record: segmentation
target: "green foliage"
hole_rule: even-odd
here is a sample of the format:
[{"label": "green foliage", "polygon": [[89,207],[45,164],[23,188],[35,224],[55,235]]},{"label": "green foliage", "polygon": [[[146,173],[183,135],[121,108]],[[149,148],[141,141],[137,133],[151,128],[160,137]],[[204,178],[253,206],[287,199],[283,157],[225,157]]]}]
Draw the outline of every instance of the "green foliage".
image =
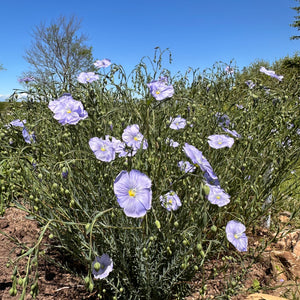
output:
[{"label": "green foliage", "polygon": [[[283,193],[279,188],[280,184],[290,178],[291,171],[299,162],[299,97],[296,93],[298,82],[280,82],[258,71],[258,65],[235,75],[228,75],[224,70],[226,65],[218,64],[200,74],[197,70],[173,76],[162,67],[162,53],[157,51],[154,61],[150,60],[150,68],[145,57],[127,77],[121,66],[113,65],[109,74],[100,73],[100,80],[87,85],[75,84],[72,91],[73,98],[82,102],[89,116],[75,125],[60,126],[47,106],[49,100],[57,99],[57,92],[46,99],[37,93],[30,94],[28,100],[17,107],[3,121],[3,125],[15,119],[27,119],[26,128],[36,133],[37,143],[26,144],[22,138],[21,129],[1,127],[1,182],[3,202],[13,201],[22,209],[27,211],[39,221],[43,230],[37,244],[21,257],[30,256],[29,262],[39,256],[39,246],[43,235],[48,229],[55,238],[58,248],[82,266],[81,273],[89,290],[97,290],[103,299],[176,299],[181,299],[188,290],[187,282],[198,272],[203,272],[206,260],[234,249],[225,238],[226,222],[233,219],[243,222],[249,230],[261,225],[271,210],[276,212],[294,188],[296,181],[290,181]],[[113,190],[113,183],[120,171],[136,169],[146,174],[152,181],[152,208],[142,219],[128,218],[117,203]],[[135,156],[124,158],[118,157],[110,163],[98,161],[89,147],[89,138],[109,135],[121,140],[124,128],[137,123],[148,142],[147,150],[139,150]],[[207,200],[207,189],[200,169],[188,174],[181,172],[177,165],[180,160],[188,160],[181,149],[186,142],[200,149],[211,164],[220,181],[221,186],[231,197],[230,203],[222,208],[212,204]],[[225,133],[215,117],[217,113],[229,115],[230,121],[229,129],[234,129],[241,135],[230,149],[211,149],[207,142],[208,135]],[[175,90],[174,97],[158,102],[150,95],[146,84],[162,75],[168,75]],[[91,273],[92,260],[106,252],[113,259],[114,269],[106,279],[94,280]],[[173,189],[182,201],[182,206],[176,211],[167,211],[160,203],[159,196]],[[187,120],[187,127],[177,131],[169,128],[170,117],[181,116]],[[168,137],[180,143],[179,148],[173,148],[165,142]],[[251,90],[244,82],[250,79],[257,85]],[[264,204],[270,193],[273,197],[271,203]],[[255,253],[250,244],[249,251],[250,258]],[[64,178],[61,173],[67,171],[68,177]]]},{"label": "green foliage", "polygon": [[[300,28],[300,6],[295,6],[297,7],[292,7],[292,9],[294,9],[297,13],[298,15],[294,17],[295,19],[295,21],[291,24],[290,25],[290,26],[296,28],[299,32]],[[295,35],[290,38],[291,40],[300,39],[300,36],[299,35]],[[298,0],[294,0],[296,1],[300,3],[300,1]]]}]

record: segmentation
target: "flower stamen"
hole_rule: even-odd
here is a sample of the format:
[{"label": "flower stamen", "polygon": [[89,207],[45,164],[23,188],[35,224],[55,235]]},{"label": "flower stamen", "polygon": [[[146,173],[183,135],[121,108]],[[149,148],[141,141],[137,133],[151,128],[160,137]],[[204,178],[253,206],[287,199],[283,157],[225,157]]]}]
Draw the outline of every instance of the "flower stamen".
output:
[{"label": "flower stamen", "polygon": [[136,190],[134,189],[130,189],[128,192],[129,196],[131,197],[135,197],[136,193]]}]

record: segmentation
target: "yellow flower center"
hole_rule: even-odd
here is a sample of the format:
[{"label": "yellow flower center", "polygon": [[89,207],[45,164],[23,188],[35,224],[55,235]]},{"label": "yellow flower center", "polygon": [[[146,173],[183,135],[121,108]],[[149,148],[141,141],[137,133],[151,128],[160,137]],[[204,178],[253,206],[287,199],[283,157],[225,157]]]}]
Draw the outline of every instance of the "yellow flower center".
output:
[{"label": "yellow flower center", "polygon": [[102,151],[106,151],[105,147],[103,145],[100,150]]},{"label": "yellow flower center", "polygon": [[138,141],[139,140],[137,136],[135,136],[134,139],[136,141]]},{"label": "yellow flower center", "polygon": [[131,197],[135,197],[136,193],[136,190],[134,189],[130,189],[128,192],[129,196]]},{"label": "yellow flower center", "polygon": [[71,113],[72,112],[70,108],[69,110],[68,108],[67,113]]},{"label": "yellow flower center", "polygon": [[221,145],[223,143],[220,141],[217,143]]},{"label": "yellow flower center", "polygon": [[242,233],[236,233],[235,235],[234,233],[234,238],[237,239],[239,239],[242,235]]},{"label": "yellow flower center", "polygon": [[216,196],[217,200],[218,199],[222,198],[220,196]]},{"label": "yellow flower center", "polygon": [[158,91],[154,92],[158,95],[160,94],[160,91]]}]

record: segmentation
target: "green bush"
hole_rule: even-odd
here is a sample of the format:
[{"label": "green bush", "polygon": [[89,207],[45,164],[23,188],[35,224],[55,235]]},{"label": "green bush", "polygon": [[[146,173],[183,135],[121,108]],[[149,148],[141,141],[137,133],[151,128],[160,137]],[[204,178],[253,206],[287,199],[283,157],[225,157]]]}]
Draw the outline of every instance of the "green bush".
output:
[{"label": "green bush", "polygon": [[[234,249],[226,239],[225,226],[230,219],[242,222],[249,229],[261,225],[271,210],[276,212],[293,190],[295,182],[290,182],[284,192],[277,187],[289,177],[291,172],[299,162],[299,95],[289,95],[289,85],[252,70],[252,78],[246,78],[244,73],[227,74],[224,64],[215,64],[213,68],[202,73],[191,70],[183,75],[178,74],[172,77],[169,71],[161,68],[162,53],[149,64],[154,68],[149,71],[146,59],[142,60],[127,78],[121,66],[112,65],[110,72],[99,72],[100,79],[90,84],[78,84],[72,88],[72,97],[82,102],[89,116],[75,125],[60,125],[48,107],[49,101],[57,99],[57,95],[39,95],[36,87],[29,92],[28,100],[15,108],[12,115],[6,117],[4,125],[15,119],[27,119],[26,126],[29,133],[34,131],[37,142],[25,143],[19,127],[1,127],[1,171],[2,203],[13,201],[22,209],[27,211],[39,221],[44,233],[48,230],[57,241],[57,247],[82,265],[81,273],[89,290],[97,290],[102,299],[170,299],[183,297],[188,291],[187,282],[198,272],[202,270],[207,259]],[[152,207],[143,218],[128,218],[118,204],[113,188],[115,179],[122,170],[129,171],[135,169],[145,174],[152,180]],[[97,160],[89,145],[89,140],[94,137],[105,138],[106,134],[121,140],[124,128],[137,123],[141,132],[148,141],[148,149],[139,149],[133,157],[116,157],[111,163]],[[208,191],[201,168],[192,173],[181,172],[178,166],[179,161],[188,159],[182,149],[186,142],[202,151],[218,176],[221,187],[231,196],[230,203],[222,207],[210,203],[207,198]],[[228,115],[230,122],[226,127],[240,134],[231,148],[213,149],[208,144],[208,136],[215,134],[226,134],[219,123],[218,116]],[[161,101],[154,100],[146,84],[164,74],[168,76],[175,91],[174,96]],[[103,280],[94,280],[91,268],[94,258],[106,252],[113,260],[113,271]],[[171,190],[175,191],[183,204],[177,211],[168,211],[160,204],[160,197]],[[188,122],[184,129],[174,130],[170,128],[170,119],[179,115]],[[37,257],[40,240],[34,249],[27,251],[21,258],[33,253]],[[257,84],[252,90],[243,82],[250,79]],[[180,145],[175,148],[166,143],[166,139],[172,139]],[[270,194],[273,201],[264,203]],[[250,246],[249,253],[254,253]]]}]

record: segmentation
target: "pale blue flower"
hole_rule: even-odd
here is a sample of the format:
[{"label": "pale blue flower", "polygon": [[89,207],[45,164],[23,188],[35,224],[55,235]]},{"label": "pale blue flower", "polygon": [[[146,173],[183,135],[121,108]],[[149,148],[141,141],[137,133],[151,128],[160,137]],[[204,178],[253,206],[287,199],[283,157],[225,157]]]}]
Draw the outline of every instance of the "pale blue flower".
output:
[{"label": "pale blue flower", "polygon": [[23,82],[26,83],[26,84],[35,80],[33,77],[25,77],[17,80],[21,83]]},{"label": "pale blue flower", "polygon": [[36,142],[36,138],[34,132],[29,133],[25,127],[23,127],[22,134],[25,141],[27,143],[31,144],[32,142]]},{"label": "pale blue flower", "polygon": [[88,117],[88,113],[84,109],[82,103],[79,101],[74,100],[71,95],[72,94],[66,93],[63,96],[56,100],[52,101],[50,101],[48,106],[51,111],[54,112],[54,118],[57,120],[63,125],[69,124],[74,125],[78,123],[79,121],[84,119]]},{"label": "pale blue flower", "polygon": [[217,176],[214,172],[214,171],[211,170],[209,171],[204,172],[203,176],[204,176],[206,183],[207,184],[209,185],[220,186],[220,184],[219,180]]},{"label": "pale blue flower", "polygon": [[100,68],[105,68],[111,65],[111,61],[108,59],[105,59],[101,60],[96,60],[95,64],[94,62],[95,67]]},{"label": "pale blue flower", "polygon": [[232,220],[227,223],[225,231],[226,231],[226,236],[229,242],[233,244],[236,249],[241,252],[247,251],[248,239],[245,233],[246,227],[241,223],[237,221],[233,220]]},{"label": "pale blue flower", "polygon": [[200,167],[203,172],[207,171],[211,171],[213,170],[210,164],[207,160],[202,153],[202,152],[192,145],[190,145],[187,143],[186,142],[183,148],[183,149],[186,155],[190,158],[194,165],[196,165]]},{"label": "pale blue flower", "polygon": [[227,147],[231,148],[234,143],[234,139],[225,135],[212,135],[208,137],[208,142],[211,147],[215,149],[219,149],[222,148]]},{"label": "pale blue flower", "polygon": [[239,134],[234,130],[230,130],[226,128],[222,127],[223,130],[227,133],[228,133],[237,138],[241,138],[241,135]]},{"label": "pale blue flower", "polygon": [[171,191],[166,194],[162,196],[160,196],[160,199],[161,205],[169,211],[173,210],[174,211],[178,209],[182,204],[178,196],[174,191]]},{"label": "pale blue flower", "polygon": [[112,143],[109,141],[101,139],[97,137],[94,137],[89,140],[89,145],[90,147],[94,153],[97,159],[105,162],[109,162],[115,159],[115,150]]},{"label": "pale blue flower", "polygon": [[183,129],[186,125],[186,120],[179,115],[175,118],[170,117],[170,128],[176,130]]},{"label": "pale blue flower", "polygon": [[174,148],[178,147],[179,145],[180,144],[172,139],[167,138],[165,141],[166,143],[167,144]]},{"label": "pale blue flower", "polygon": [[23,124],[26,124],[26,120],[20,121],[20,119],[15,119],[17,120],[14,120],[9,123],[10,125],[15,127],[19,127],[23,128],[25,125]]},{"label": "pale blue flower", "polygon": [[226,66],[225,70],[228,75],[230,74],[234,74],[234,68],[230,67],[231,66]]},{"label": "pale blue flower", "polygon": [[252,80],[248,80],[244,82],[247,84],[250,89],[253,89],[256,84],[254,84]]},{"label": "pale blue flower", "polygon": [[117,198],[120,207],[124,209],[124,212],[127,216],[137,218],[143,217],[151,207],[152,199],[151,181],[149,177],[137,170],[132,170],[129,172],[125,171],[121,171],[114,181],[114,192]]},{"label": "pale blue flower", "polygon": [[269,70],[264,67],[262,67],[260,68],[260,72],[261,72],[271,77],[278,79],[280,82],[283,78],[283,76],[281,75],[277,75],[276,76],[275,71]]},{"label": "pale blue flower", "polygon": [[95,72],[81,72],[77,78],[77,79],[80,83],[87,84],[85,83],[90,83],[99,79],[99,75],[94,73]]},{"label": "pale blue flower", "polygon": [[132,125],[130,125],[126,127],[122,135],[122,138],[126,145],[133,148],[133,150],[141,149],[140,148],[143,144],[143,149],[147,149],[148,145],[147,141],[144,137],[142,133],[140,133],[139,128],[140,127],[136,124]]},{"label": "pale blue flower", "polygon": [[150,90],[150,92],[155,99],[159,101],[164,99],[172,97],[174,93],[174,89],[172,85],[168,85],[167,86],[165,77],[164,76],[161,80],[153,81],[148,84],[147,85]]},{"label": "pale blue flower", "polygon": [[113,269],[113,262],[111,258],[106,254],[104,254],[100,257],[96,257],[92,264],[92,272],[94,276],[95,279],[101,279],[106,278]]},{"label": "pale blue flower", "polygon": [[223,114],[222,114],[218,112],[218,113],[215,114],[215,115],[217,119],[218,124],[219,122],[219,126],[225,126],[223,127],[227,126],[226,127],[230,124],[230,120],[228,116],[229,115]]},{"label": "pale blue flower", "polygon": [[230,201],[230,197],[223,189],[218,186],[212,185],[207,184],[207,185],[210,189],[208,197],[208,200],[213,204],[215,204],[219,206],[220,207],[227,205]]},{"label": "pale blue flower", "polygon": [[195,171],[196,169],[196,167],[189,162],[187,161],[179,161],[178,164],[178,168],[179,166],[180,170],[185,172],[186,173],[191,173]]}]

